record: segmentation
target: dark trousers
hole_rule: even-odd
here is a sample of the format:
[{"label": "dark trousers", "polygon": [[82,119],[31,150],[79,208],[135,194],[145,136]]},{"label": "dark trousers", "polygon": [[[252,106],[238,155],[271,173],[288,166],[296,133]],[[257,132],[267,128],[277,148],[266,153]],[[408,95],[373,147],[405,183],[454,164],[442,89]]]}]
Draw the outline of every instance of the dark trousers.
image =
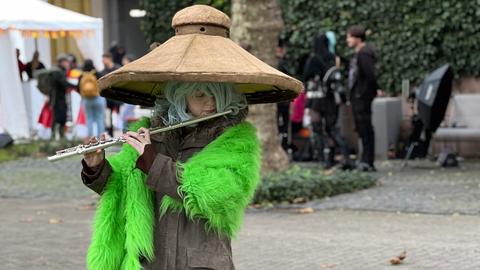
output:
[{"label": "dark trousers", "polygon": [[52,139],[56,138],[55,137],[56,132],[58,129],[58,131],[60,138],[64,138],[64,132],[65,126],[67,119],[67,107],[66,102],[57,102],[53,109],[52,133]]},{"label": "dark trousers", "polygon": [[372,123],[372,114],[371,110],[372,100],[356,99],[352,99],[351,102],[355,125],[356,130],[362,142],[362,153],[360,161],[368,164],[372,167],[374,165],[375,143],[375,137],[373,128]]},{"label": "dark trousers", "polygon": [[277,125],[279,134],[281,138],[281,142],[282,146],[286,151],[289,147],[288,142],[288,136],[292,136],[292,134],[288,134],[288,126],[290,121],[289,116],[289,102],[280,102],[282,103],[277,103]]},{"label": "dark trousers", "polygon": [[339,149],[343,157],[343,162],[347,163],[349,159],[349,151],[344,139],[336,125],[337,123],[339,107],[333,95],[323,98],[311,100],[312,106],[312,110],[311,114],[312,118],[312,126],[315,139],[313,143],[314,151],[314,155],[315,157],[315,152],[320,155],[317,159],[325,161],[326,166],[333,165],[336,149]]}]

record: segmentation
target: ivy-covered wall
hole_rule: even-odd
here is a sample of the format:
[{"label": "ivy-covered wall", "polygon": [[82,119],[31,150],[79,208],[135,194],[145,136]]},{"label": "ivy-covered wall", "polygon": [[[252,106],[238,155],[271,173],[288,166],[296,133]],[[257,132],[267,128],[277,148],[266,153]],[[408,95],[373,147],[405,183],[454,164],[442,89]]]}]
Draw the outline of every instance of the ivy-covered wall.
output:
[{"label": "ivy-covered wall", "polygon": [[[313,37],[318,30],[331,30],[337,33],[337,52],[347,58],[351,56],[353,50],[346,47],[345,37],[348,27],[355,24],[363,25],[369,30],[368,41],[373,43],[377,49],[378,58],[377,69],[380,84],[383,89],[390,92],[400,92],[402,79],[409,79],[417,83],[421,82],[427,73],[447,62],[452,64],[457,78],[467,76],[480,76],[480,0],[356,0],[278,0],[281,4],[285,27],[282,36],[288,40],[289,46],[288,54],[292,72],[298,75],[301,60],[309,54]],[[142,8],[148,11],[142,22],[142,30],[148,37],[148,42],[157,41],[163,42],[174,34],[170,26],[173,15],[182,8],[194,4],[205,4],[215,6],[230,15],[230,0],[202,0],[196,1],[140,0]]]},{"label": "ivy-covered wall", "polygon": [[480,72],[480,1],[454,0],[373,0],[369,1],[351,0],[325,0],[319,1],[297,0],[280,0],[283,12],[285,27],[283,35],[289,42],[289,57],[293,67],[297,68],[302,57],[310,52],[312,38],[318,30],[331,30],[337,33],[337,50],[342,56],[349,57],[353,51],[346,47],[345,37],[348,27],[355,24],[359,24],[369,29],[370,35],[366,39],[373,43],[377,49],[378,58],[377,69],[380,84],[383,89],[390,92],[399,92],[401,88],[401,79],[409,79],[418,83],[422,81],[425,75],[444,63],[451,63],[454,69],[456,78],[467,76],[478,76]]}]

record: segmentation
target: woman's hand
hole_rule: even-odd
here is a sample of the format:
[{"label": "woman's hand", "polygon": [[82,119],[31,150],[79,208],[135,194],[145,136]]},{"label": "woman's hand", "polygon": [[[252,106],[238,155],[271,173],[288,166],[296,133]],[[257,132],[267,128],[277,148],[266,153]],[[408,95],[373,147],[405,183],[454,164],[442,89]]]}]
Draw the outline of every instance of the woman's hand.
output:
[{"label": "woman's hand", "polygon": [[[94,167],[99,165],[105,158],[105,151],[102,149],[98,149],[94,152],[92,152],[84,154],[84,160],[88,167]],[[92,136],[87,142],[88,143],[96,143],[97,141],[96,137]],[[106,140],[106,135],[105,133],[101,135],[100,140]]]},{"label": "woman's hand", "polygon": [[147,144],[151,144],[150,135],[149,130],[145,128],[141,127],[137,132],[134,132],[130,131],[123,135],[123,137],[129,145],[131,145],[141,156],[144,152],[145,147]]}]

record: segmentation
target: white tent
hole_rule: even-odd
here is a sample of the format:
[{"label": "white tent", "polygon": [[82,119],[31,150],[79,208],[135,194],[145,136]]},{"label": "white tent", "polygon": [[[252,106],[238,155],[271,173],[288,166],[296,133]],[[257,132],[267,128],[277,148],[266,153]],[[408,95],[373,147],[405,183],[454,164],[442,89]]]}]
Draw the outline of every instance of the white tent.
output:
[{"label": "white tent", "polygon": [[[68,36],[74,37],[79,48],[84,57],[92,59],[98,69],[102,68],[101,56],[103,51],[103,23],[102,19],[91,17],[58,7],[39,0],[17,0],[13,1],[2,1],[0,12],[0,60],[0,108],[0,130],[5,129],[13,138],[29,138],[32,119],[32,108],[25,97],[38,98],[38,93],[30,93],[38,89],[33,90],[20,80],[15,50],[18,48],[24,51],[32,50],[33,39],[37,37],[42,62],[48,66],[50,53],[49,38],[54,38]],[[30,91],[26,95],[23,91]]]}]

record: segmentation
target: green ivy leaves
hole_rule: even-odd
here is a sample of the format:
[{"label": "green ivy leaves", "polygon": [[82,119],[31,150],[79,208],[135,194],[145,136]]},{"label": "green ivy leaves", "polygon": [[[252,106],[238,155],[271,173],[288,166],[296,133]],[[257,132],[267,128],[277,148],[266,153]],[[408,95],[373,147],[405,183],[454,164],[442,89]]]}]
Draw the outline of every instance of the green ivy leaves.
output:
[{"label": "green ivy leaves", "polygon": [[477,53],[480,46],[480,24],[478,20],[480,9],[478,1],[471,1],[409,0],[405,1],[397,0],[384,1],[336,0],[313,1],[297,0],[280,0],[283,13],[285,27],[282,36],[289,40],[289,58],[298,75],[300,61],[304,55],[310,52],[313,37],[319,29],[324,31],[331,30],[337,34],[337,51],[340,55],[349,57],[353,51],[346,47],[345,37],[348,27],[355,24],[359,24],[371,30],[371,34],[366,38],[376,46],[378,55],[377,70],[380,84],[384,90],[391,92],[400,92],[402,79],[409,79],[414,82],[419,83],[423,80],[425,75],[446,62],[453,65],[457,78],[464,76],[480,76],[480,54]]}]

